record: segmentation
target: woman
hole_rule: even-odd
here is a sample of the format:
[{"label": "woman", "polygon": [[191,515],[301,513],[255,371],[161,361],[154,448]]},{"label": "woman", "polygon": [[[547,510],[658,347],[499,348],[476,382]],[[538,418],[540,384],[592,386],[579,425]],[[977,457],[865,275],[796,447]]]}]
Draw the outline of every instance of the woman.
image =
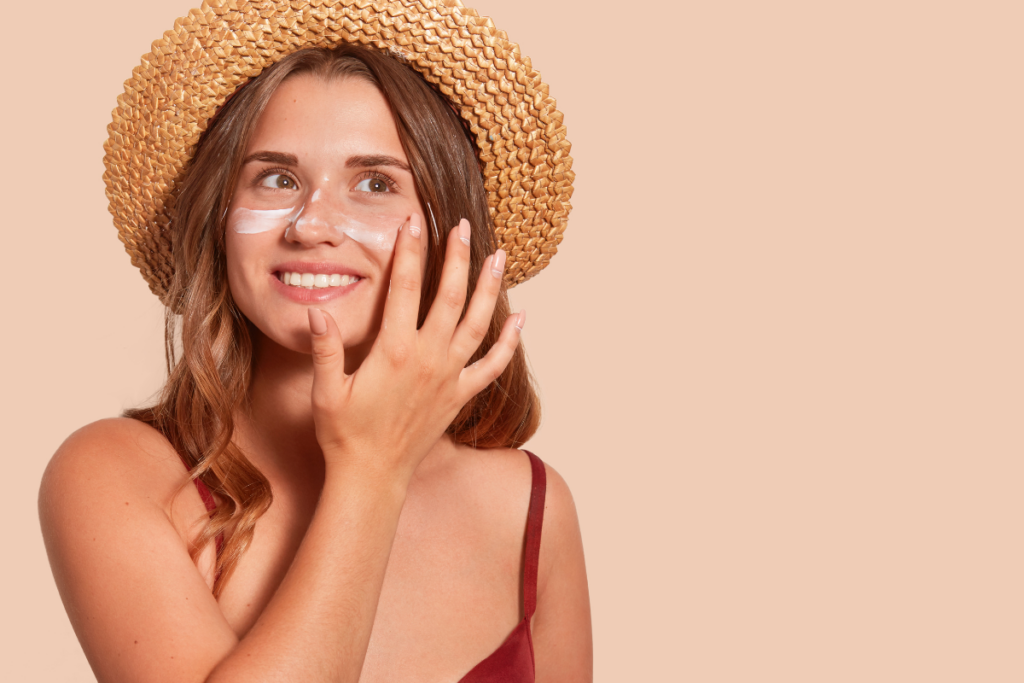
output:
[{"label": "woman", "polygon": [[[547,262],[528,253],[559,240],[572,183],[563,128],[527,116],[511,126],[508,114],[528,100],[545,103],[546,92],[521,84],[536,75],[494,28],[454,2],[427,8],[394,3],[378,13],[346,2],[333,7],[271,3],[203,5],[153,48],[121,97],[107,148],[108,194],[122,238],[153,289],[168,306],[169,378],[158,405],[87,426],[69,438],[51,461],[40,490],[40,514],[51,565],[70,618],[99,681],[586,681],[592,679],[589,605],[579,528],[569,491],[557,473],[517,448],[536,430],[539,414],[519,339],[525,313],[510,315],[504,286],[533,275]],[[480,82],[462,66],[484,69],[477,105],[491,93],[490,103],[469,116],[455,98],[460,86]],[[187,123],[194,114],[203,133],[192,153]],[[462,63],[430,71],[455,49]],[[218,111],[217,83],[232,93]],[[517,70],[511,81],[494,68]]]}]

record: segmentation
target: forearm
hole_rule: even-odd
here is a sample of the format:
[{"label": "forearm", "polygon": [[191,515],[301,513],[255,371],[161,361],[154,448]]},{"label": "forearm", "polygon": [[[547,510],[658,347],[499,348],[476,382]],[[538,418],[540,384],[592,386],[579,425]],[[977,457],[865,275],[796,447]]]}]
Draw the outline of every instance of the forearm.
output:
[{"label": "forearm", "polygon": [[300,680],[342,682],[359,680],[385,572],[405,496],[406,485],[398,478],[349,472],[329,468],[320,501],[305,536],[282,583],[255,625],[208,677],[208,683],[292,681]]}]

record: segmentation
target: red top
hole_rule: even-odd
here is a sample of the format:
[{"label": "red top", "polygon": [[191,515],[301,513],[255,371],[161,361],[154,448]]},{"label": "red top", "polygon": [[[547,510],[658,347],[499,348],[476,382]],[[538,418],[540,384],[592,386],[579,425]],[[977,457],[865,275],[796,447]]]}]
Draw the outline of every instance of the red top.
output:
[{"label": "red top", "polygon": [[[500,647],[463,677],[458,683],[531,683],[535,682],[534,656],[530,620],[536,609],[538,565],[546,489],[546,472],[542,461],[530,451],[525,451],[530,458],[532,470],[532,487],[525,536],[525,551],[523,585],[524,605],[524,618],[513,630]],[[215,508],[215,502],[209,489],[197,478],[195,484],[204,503],[210,512]],[[219,554],[222,544],[222,536],[217,536],[217,550]]]}]

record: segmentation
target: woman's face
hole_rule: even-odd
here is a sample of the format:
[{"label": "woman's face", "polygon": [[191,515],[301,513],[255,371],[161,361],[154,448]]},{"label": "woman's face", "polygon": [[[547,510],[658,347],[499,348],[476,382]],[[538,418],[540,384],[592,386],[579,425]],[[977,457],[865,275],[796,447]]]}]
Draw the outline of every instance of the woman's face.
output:
[{"label": "woman's face", "polygon": [[[302,73],[283,81],[261,116],[245,156],[227,219],[226,244],[229,286],[237,306],[267,338],[293,351],[310,352],[307,307],[315,306],[329,311],[338,323],[351,361],[365,356],[377,335],[389,284],[394,244],[400,226],[414,213],[424,215],[389,106],[375,86],[355,77],[327,81]],[[424,263],[427,239],[423,239]]]}]

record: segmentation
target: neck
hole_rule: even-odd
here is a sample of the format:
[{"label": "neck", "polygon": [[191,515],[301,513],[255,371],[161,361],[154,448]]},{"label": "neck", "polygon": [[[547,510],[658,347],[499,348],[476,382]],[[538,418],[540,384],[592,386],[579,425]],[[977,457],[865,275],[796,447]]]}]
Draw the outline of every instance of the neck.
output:
[{"label": "neck", "polygon": [[290,480],[312,484],[323,479],[323,457],[316,438],[310,398],[313,379],[313,366],[309,355],[295,352],[279,345],[256,331],[253,340],[253,368],[249,391],[248,410],[236,420],[240,444],[251,461],[271,480]]}]

